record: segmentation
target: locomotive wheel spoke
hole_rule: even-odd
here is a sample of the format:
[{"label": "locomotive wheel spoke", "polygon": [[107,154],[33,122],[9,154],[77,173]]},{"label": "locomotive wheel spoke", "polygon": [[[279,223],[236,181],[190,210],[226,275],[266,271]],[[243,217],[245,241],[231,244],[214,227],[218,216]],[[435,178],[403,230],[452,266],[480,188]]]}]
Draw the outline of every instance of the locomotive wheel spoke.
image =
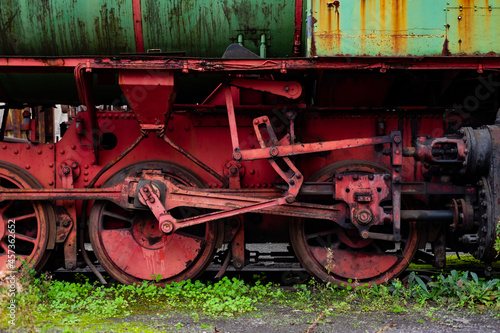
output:
[{"label": "locomotive wheel spoke", "polygon": [[[53,210],[49,203],[33,201],[22,201],[11,200],[7,202],[0,202],[0,236],[2,252],[0,254],[0,271],[5,271],[9,250],[7,242],[10,227],[14,226],[15,234],[14,250],[17,258],[16,264],[18,268],[21,264],[21,260],[28,261],[35,270],[40,270],[43,266],[48,258],[50,252],[47,248],[49,244],[49,236],[51,228],[55,228],[55,220]],[[14,189],[18,188],[25,189],[39,188],[40,186],[36,180],[23,170],[13,165],[6,163],[0,163],[0,183],[3,189]]]},{"label": "locomotive wheel spoke", "polygon": [[26,241],[32,243],[36,243],[37,239],[29,236],[17,233],[15,235],[15,239],[18,240],[18,239],[21,240]]},{"label": "locomotive wheel spoke", "polygon": [[[125,284],[140,283],[145,280],[151,280],[160,285],[176,281],[195,278],[204,271],[213,258],[218,235],[216,222],[185,228],[170,234],[164,234],[159,228],[159,224],[152,212],[147,210],[127,211],[110,202],[95,202],[90,214],[89,225],[90,237],[94,251],[100,263],[112,277]],[[165,176],[174,175],[177,182],[192,186],[199,186],[203,185],[190,172],[177,165],[161,161],[146,161],[133,164],[119,171],[109,179],[105,186],[111,186],[122,181],[126,176],[141,174],[141,170],[149,169],[162,170]],[[174,210],[170,212],[176,219],[186,214],[186,210]],[[193,211],[192,214],[201,214],[201,211]]]},{"label": "locomotive wheel spoke", "polygon": [[[12,206],[14,202],[13,200],[9,200],[5,206],[1,207],[0,208],[0,215],[3,215],[5,211],[7,211],[11,206],[12,208]],[[4,202],[0,202],[0,207],[3,203]]]},{"label": "locomotive wheel spoke", "polygon": [[23,216],[12,217],[9,219],[14,220],[15,220],[17,224],[17,222],[26,220],[32,218],[36,218],[36,213],[30,213],[32,214],[21,215]]},{"label": "locomotive wheel spoke", "polygon": [[104,212],[103,210],[103,215],[107,216],[123,221],[128,222],[132,222],[132,218],[130,218],[126,216],[115,213],[114,213],[110,211],[105,210]]},{"label": "locomotive wheel spoke", "polygon": [[[418,241],[415,223],[403,224],[402,229],[403,239],[401,243],[401,250],[395,251],[395,246],[393,242],[360,238],[358,229],[344,229],[333,221],[300,219],[290,224],[290,234],[292,245],[297,256],[305,269],[312,275],[318,279],[338,285],[374,284],[383,283],[395,277],[405,270],[416,252]],[[383,173],[388,171],[381,166],[367,161],[343,161],[332,165],[320,171],[312,177],[311,181],[318,182],[331,182],[336,174],[352,170],[364,172]],[[388,224],[380,227],[376,232],[392,233],[392,225]]]},{"label": "locomotive wheel spoke", "polygon": [[323,237],[334,234],[335,232],[332,230],[326,230],[328,231],[324,231],[310,234],[307,235],[306,240],[308,240],[315,239],[319,237]]}]

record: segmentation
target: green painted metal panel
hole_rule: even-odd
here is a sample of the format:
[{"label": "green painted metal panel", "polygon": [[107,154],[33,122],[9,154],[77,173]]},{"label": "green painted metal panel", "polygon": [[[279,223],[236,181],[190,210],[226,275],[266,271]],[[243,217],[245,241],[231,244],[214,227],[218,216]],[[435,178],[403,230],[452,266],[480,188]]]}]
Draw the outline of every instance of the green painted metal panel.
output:
[{"label": "green painted metal panel", "polygon": [[[237,42],[239,34],[243,39],[243,45],[258,54],[263,45],[268,56],[291,56],[293,49],[295,2],[284,0],[192,0],[188,1],[176,0],[141,0],[142,26],[145,49],[160,49],[164,51],[185,51],[187,56],[220,57],[228,45]],[[0,54],[32,56],[107,55],[136,52],[133,0],[0,0]],[[265,43],[260,41],[265,34]]]},{"label": "green painted metal panel", "polygon": [[[337,55],[348,56],[430,56],[453,55],[473,55],[499,51],[498,40],[500,36],[500,22],[497,11],[500,0],[421,0],[417,1],[401,0],[340,0],[337,7],[331,0],[309,0],[309,35],[307,52],[309,56],[333,56]],[[460,8],[462,3],[463,19],[457,23]],[[461,45],[457,42],[462,39]]]},{"label": "green painted metal panel", "polygon": [[293,49],[295,1],[285,0],[211,0],[172,1],[152,0],[142,2],[142,10],[145,48],[167,51],[185,51],[188,56],[198,56],[221,57],[227,46],[238,41],[238,35],[242,35],[243,45],[258,55],[261,43],[261,35],[266,36],[267,57],[284,57],[293,55]]},{"label": "green painted metal panel", "polygon": [[50,55],[57,56],[74,55],[105,54],[114,54],[126,52],[135,52],[132,0],[0,0],[0,54],[7,55],[41,56]]}]

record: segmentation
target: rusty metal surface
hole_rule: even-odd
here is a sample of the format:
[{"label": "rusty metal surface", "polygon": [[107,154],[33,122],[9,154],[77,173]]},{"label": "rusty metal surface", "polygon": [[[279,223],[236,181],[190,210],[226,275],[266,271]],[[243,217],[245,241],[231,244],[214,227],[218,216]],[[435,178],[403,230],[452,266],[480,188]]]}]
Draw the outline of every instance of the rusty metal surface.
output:
[{"label": "rusty metal surface", "polygon": [[500,21],[498,21],[500,2],[496,0],[491,1],[473,0],[462,1],[458,0],[447,1],[367,0],[344,1],[312,0],[308,19],[310,32],[307,55],[312,56],[432,56],[495,55],[498,51]]}]

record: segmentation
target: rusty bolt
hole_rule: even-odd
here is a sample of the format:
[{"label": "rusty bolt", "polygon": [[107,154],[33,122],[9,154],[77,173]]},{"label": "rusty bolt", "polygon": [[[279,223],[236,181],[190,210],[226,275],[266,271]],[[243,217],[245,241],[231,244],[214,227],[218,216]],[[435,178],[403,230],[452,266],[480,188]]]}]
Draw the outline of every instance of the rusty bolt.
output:
[{"label": "rusty bolt", "polygon": [[70,172],[70,168],[68,166],[64,166],[63,168],[62,166],[62,171],[64,175],[68,175]]},{"label": "rusty bolt", "polygon": [[168,234],[172,232],[174,228],[173,224],[170,222],[166,221],[161,224],[161,229],[164,233]]},{"label": "rusty bolt", "polygon": [[295,182],[292,178],[289,182],[290,186],[294,186],[295,184]]},{"label": "rusty bolt", "polygon": [[365,230],[363,232],[362,230],[361,237],[364,239],[368,239],[369,237],[369,232]]},{"label": "rusty bolt", "polygon": [[242,158],[242,154],[239,152],[234,152],[233,155],[233,159],[237,161],[240,161]]},{"label": "rusty bolt", "polygon": [[286,198],[286,202],[290,204],[294,202],[295,200],[295,196],[291,195],[288,195]]},{"label": "rusty bolt", "polygon": [[393,139],[395,143],[400,143],[401,141],[401,137],[399,136],[395,136]]},{"label": "rusty bolt", "polygon": [[297,175],[296,173],[296,178],[299,179],[303,178],[302,177],[302,176],[299,172]]},{"label": "rusty bolt", "polygon": [[238,168],[234,166],[232,166],[229,170],[230,174],[233,175],[233,176],[238,174]]},{"label": "rusty bolt", "polygon": [[67,219],[63,221],[62,224],[63,227],[69,227],[70,225],[70,220]]},{"label": "rusty bolt", "polygon": [[149,198],[150,203],[154,203],[155,202],[155,198],[154,197],[150,197],[152,198]]},{"label": "rusty bolt", "polygon": [[279,152],[279,151],[277,147],[272,147],[270,150],[270,154],[273,158],[274,157],[278,156]]},{"label": "rusty bolt", "polygon": [[370,211],[366,209],[362,209],[357,213],[356,218],[360,224],[367,224],[371,221],[373,217],[371,212]]}]

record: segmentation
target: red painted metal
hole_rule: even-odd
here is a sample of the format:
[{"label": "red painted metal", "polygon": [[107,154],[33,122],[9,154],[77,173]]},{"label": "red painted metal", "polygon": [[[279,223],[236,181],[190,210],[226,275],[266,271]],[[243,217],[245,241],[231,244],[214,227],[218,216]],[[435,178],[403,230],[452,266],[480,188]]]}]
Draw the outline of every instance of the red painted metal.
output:
[{"label": "red painted metal", "polygon": [[352,139],[333,141],[299,144],[283,146],[278,146],[270,148],[265,148],[249,150],[240,150],[241,160],[248,161],[259,159],[275,157],[282,157],[313,153],[335,150],[340,149],[345,149],[387,143],[391,142],[390,138],[386,137],[376,137],[372,138],[368,138]]},{"label": "red painted metal", "polygon": [[341,200],[347,203],[350,209],[350,219],[356,225],[360,231],[367,230],[372,226],[391,222],[392,218],[391,214],[387,214],[382,207],[381,202],[388,199],[391,193],[390,182],[386,177],[390,175],[376,174],[352,173],[342,174],[337,176],[334,182],[335,186],[335,192],[334,196],[337,200]]},{"label": "red painted metal", "polygon": [[144,41],[143,34],[142,19],[141,0],[133,0],[132,7],[133,5],[134,32],[136,45],[137,53],[144,53],[145,49],[144,48]]},{"label": "red painted metal", "polygon": [[146,130],[162,130],[167,122],[170,114],[175,96],[174,83],[174,74],[168,71],[164,72],[142,70],[132,71],[127,71],[123,70],[119,72],[119,83],[141,127]]},{"label": "red painted metal", "polygon": [[230,81],[230,85],[232,85],[241,88],[251,89],[259,91],[266,92],[280,96],[286,97],[290,99],[296,99],[301,96],[302,92],[302,87],[299,83],[291,81],[283,82],[284,81],[262,80],[257,80],[236,78]]},{"label": "red painted metal", "polygon": [[302,32],[303,8],[303,0],[295,0],[295,23],[294,44],[294,56],[296,57],[300,56],[301,52],[301,44]]},{"label": "red painted metal", "polygon": [[192,58],[139,57],[123,56],[114,58],[104,57],[93,58],[77,57],[39,57],[35,58],[19,57],[0,57],[0,66],[3,72],[22,72],[26,73],[53,72],[69,72],[81,64],[87,64],[89,68],[102,69],[132,69],[142,68],[162,70],[172,70],[188,72],[254,72],[266,70],[282,72],[285,67],[287,71],[300,71],[312,69],[361,70],[382,70],[388,71],[393,70],[451,70],[455,69],[468,70],[473,70],[477,73],[500,69],[500,60],[496,57],[485,57],[480,59],[472,57],[456,57],[384,58],[382,62],[379,57],[354,57],[320,58],[304,59],[300,58],[278,59],[213,59],[209,61]]}]

